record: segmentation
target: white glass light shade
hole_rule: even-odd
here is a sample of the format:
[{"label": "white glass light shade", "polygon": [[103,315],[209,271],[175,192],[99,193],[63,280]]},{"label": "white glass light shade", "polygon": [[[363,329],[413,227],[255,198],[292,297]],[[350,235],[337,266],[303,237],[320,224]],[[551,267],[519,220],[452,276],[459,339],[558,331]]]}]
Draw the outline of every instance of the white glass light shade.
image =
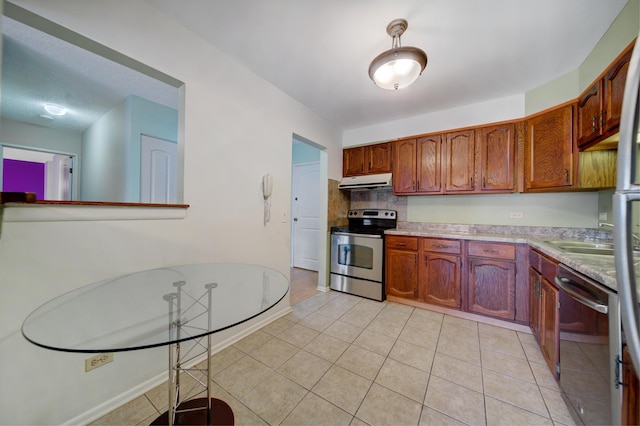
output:
[{"label": "white glass light shade", "polygon": [[376,85],[387,90],[395,90],[403,88],[413,83],[419,76],[425,68],[427,63],[427,55],[420,49],[412,47],[399,47],[384,52],[375,58],[372,62],[369,68],[369,75]]},{"label": "white glass light shade", "polygon": [[50,114],[57,116],[62,116],[67,114],[67,109],[61,106],[54,104],[47,103],[43,105],[45,110],[46,111]]}]

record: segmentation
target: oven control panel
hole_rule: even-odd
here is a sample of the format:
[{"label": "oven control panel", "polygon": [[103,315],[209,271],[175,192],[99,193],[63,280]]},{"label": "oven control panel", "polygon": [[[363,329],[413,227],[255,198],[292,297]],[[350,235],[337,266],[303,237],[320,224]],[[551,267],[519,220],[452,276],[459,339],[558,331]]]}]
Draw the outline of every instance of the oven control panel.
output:
[{"label": "oven control panel", "polygon": [[348,211],[348,218],[368,218],[391,219],[396,219],[397,212],[395,210],[375,209],[356,209]]}]

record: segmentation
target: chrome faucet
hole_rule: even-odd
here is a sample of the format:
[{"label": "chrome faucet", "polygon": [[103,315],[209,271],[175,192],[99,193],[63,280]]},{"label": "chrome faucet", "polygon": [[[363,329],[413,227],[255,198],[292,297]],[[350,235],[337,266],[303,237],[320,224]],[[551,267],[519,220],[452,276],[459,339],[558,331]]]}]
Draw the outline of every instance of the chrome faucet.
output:
[{"label": "chrome faucet", "polygon": [[[634,250],[640,247],[640,235],[639,235],[635,233],[631,233],[632,241],[633,239]],[[599,227],[608,227],[612,230],[614,229],[614,225],[609,223],[601,222],[600,224],[599,222]]]}]

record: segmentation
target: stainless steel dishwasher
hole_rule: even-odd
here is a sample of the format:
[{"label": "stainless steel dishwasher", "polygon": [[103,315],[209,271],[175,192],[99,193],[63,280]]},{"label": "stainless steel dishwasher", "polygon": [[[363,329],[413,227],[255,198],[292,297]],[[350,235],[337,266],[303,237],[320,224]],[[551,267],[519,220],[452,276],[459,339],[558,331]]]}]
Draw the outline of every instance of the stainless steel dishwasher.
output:
[{"label": "stainless steel dishwasher", "polygon": [[560,358],[560,369],[559,382],[564,400],[571,409],[577,424],[620,424],[621,414],[622,388],[619,375],[621,370],[619,366],[622,350],[619,300],[616,293],[578,272],[564,265],[560,265],[555,280],[559,288]]}]

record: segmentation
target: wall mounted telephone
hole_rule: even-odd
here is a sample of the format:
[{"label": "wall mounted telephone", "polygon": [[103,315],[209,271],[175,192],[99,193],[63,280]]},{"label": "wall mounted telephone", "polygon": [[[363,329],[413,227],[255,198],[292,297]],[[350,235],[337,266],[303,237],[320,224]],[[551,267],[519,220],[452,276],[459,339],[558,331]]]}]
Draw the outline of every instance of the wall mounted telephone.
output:
[{"label": "wall mounted telephone", "polygon": [[272,193],[273,185],[273,177],[269,174],[265,174],[262,179],[262,191],[264,202],[264,225],[266,226],[270,219],[270,198]]},{"label": "wall mounted telephone", "polygon": [[272,175],[268,174],[265,174],[262,179],[262,189],[263,197],[265,200],[269,198],[271,196],[272,192],[273,183],[273,179]]}]

